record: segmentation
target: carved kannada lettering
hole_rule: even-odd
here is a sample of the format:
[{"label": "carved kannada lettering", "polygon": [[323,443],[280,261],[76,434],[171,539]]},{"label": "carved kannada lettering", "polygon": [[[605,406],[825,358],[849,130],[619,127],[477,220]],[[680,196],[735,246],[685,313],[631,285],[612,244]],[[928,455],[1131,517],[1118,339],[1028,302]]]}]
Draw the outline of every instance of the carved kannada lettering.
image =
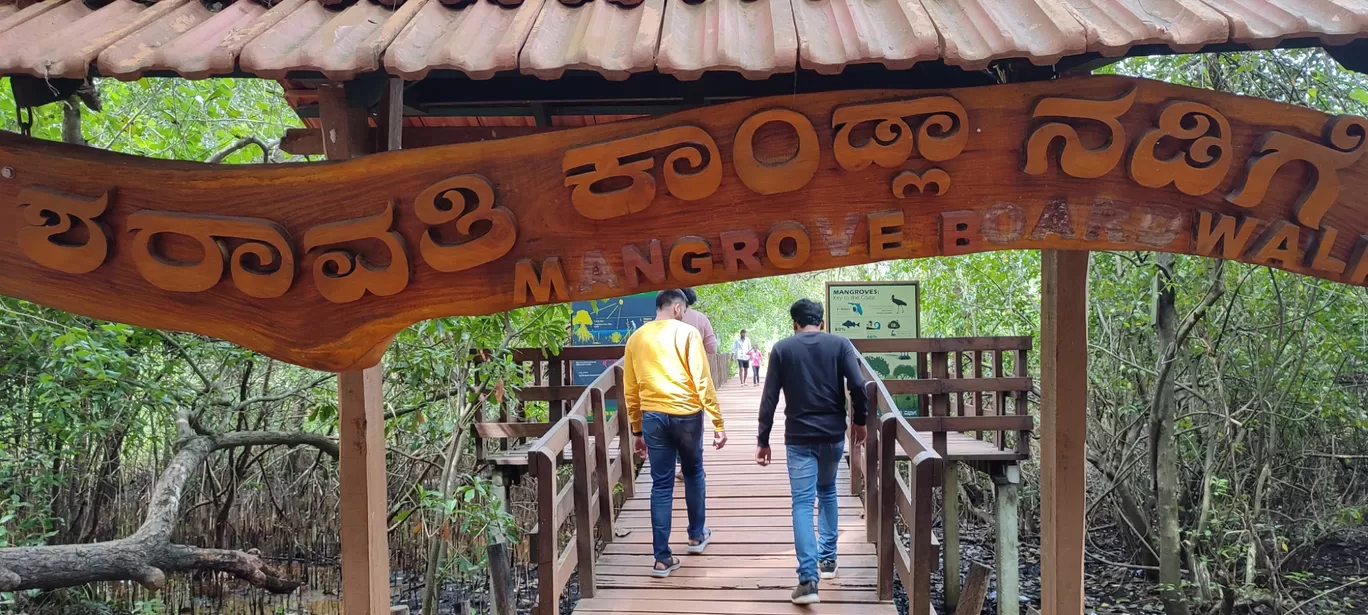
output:
[{"label": "carved kannada lettering", "polygon": [[[128,231],[134,232],[132,256],[136,267],[145,280],[160,289],[176,292],[203,292],[215,286],[222,277],[226,260],[234,284],[245,294],[258,298],[274,298],[283,295],[293,283],[295,258],[287,231],[276,223],[257,218],[218,216],[147,210],[142,210],[129,215],[126,225]],[[153,241],[161,234],[186,236],[198,243],[202,254],[197,262],[180,261],[163,254]],[[242,241],[229,255],[227,239]],[[248,264],[249,256],[256,264]]]},{"label": "carved kannada lettering", "polygon": [[[788,109],[769,109],[750,116],[739,127],[735,135],[733,146],[733,162],[736,171],[743,184],[758,194],[777,194],[796,190],[803,187],[815,176],[819,163],[819,143],[813,123],[804,115]],[[798,147],[792,157],[785,161],[773,164],[763,163],[755,157],[754,144],[755,134],[761,127],[771,122],[787,123],[797,133]]]},{"label": "carved kannada lettering", "polygon": [[[1133,152],[1129,168],[1131,178],[1140,185],[1151,188],[1161,188],[1171,184],[1184,194],[1200,196],[1213,191],[1226,176],[1231,165],[1233,148],[1231,129],[1225,117],[1214,109],[1201,103],[1176,101],[1165,106],[1161,112],[1157,128],[1151,129],[1138,140]],[[1155,151],[1165,137],[1192,141],[1186,150],[1166,159],[1156,158]]]},{"label": "carved kannada lettering", "polygon": [[303,248],[306,253],[323,246],[368,240],[375,240],[385,246],[388,252],[388,264],[381,266],[374,265],[364,254],[345,247],[322,252],[315,259],[312,266],[314,282],[323,298],[334,303],[347,303],[359,300],[368,292],[380,296],[390,296],[398,293],[408,286],[410,271],[407,249],[402,236],[392,229],[395,205],[391,202],[386,204],[384,211],[374,216],[325,224],[308,229],[303,236]]},{"label": "carved kannada lettering", "polygon": [[[511,210],[495,204],[494,186],[487,179],[479,175],[458,175],[435,183],[420,193],[415,202],[415,215],[429,227],[419,239],[419,251],[426,263],[441,272],[456,272],[470,269],[497,259],[508,253],[516,243],[517,229],[515,216]],[[470,236],[476,223],[488,223],[488,231],[465,242],[452,244],[443,242],[436,238],[437,226],[455,221],[455,231],[463,236]],[[464,211],[473,206],[471,212]]]},{"label": "carved kannada lettering", "polygon": [[[110,192],[92,199],[42,187],[29,187],[18,193],[18,205],[24,208],[24,220],[28,225],[18,231],[18,246],[23,254],[40,265],[63,273],[82,274],[93,271],[106,261],[109,251],[108,231],[98,220],[109,205]],[[83,243],[64,241],[61,236],[75,229],[75,221],[85,228],[86,236]]]},{"label": "carved kannada lettering", "polygon": [[943,195],[948,191],[951,181],[950,175],[941,168],[930,168],[920,175],[911,170],[903,171],[894,177],[891,188],[893,195],[897,198],[906,198],[906,189],[913,186],[920,192],[925,192],[928,185],[937,186],[934,194],[938,196]]},{"label": "carved kannada lettering", "polygon": [[1368,138],[1368,120],[1354,116],[1342,115],[1327,121],[1323,137],[1324,145],[1315,143],[1278,131],[1272,131],[1260,138],[1254,149],[1257,154],[1248,161],[1245,176],[1239,188],[1227,195],[1225,200],[1242,207],[1251,208],[1263,202],[1273,178],[1284,165],[1296,161],[1302,161],[1314,168],[1315,173],[1293,207],[1298,223],[1313,229],[1319,229],[1321,219],[1338,197],[1340,185],[1337,172],[1358,161],[1363,155],[1365,142]]},{"label": "carved kannada lettering", "polygon": [[1062,140],[1064,144],[1059,160],[1060,169],[1069,176],[1088,179],[1101,177],[1109,172],[1120,162],[1125,150],[1125,130],[1118,119],[1134,104],[1137,89],[1133,88],[1118,99],[1101,101],[1073,98],[1051,97],[1042,99],[1036,106],[1033,113],[1034,118],[1050,117],[1091,120],[1103,124],[1109,131],[1108,141],[1100,147],[1093,149],[1085,148],[1075,126],[1062,122],[1049,122],[1041,125],[1032,132],[1027,141],[1024,172],[1031,175],[1043,175],[1048,167],[1048,152],[1055,140]]},{"label": "carved kannada lettering", "polygon": [[[931,96],[915,99],[838,107],[833,113],[832,125],[836,132],[833,144],[833,153],[838,163],[843,169],[855,171],[864,169],[872,163],[884,168],[895,168],[908,160],[914,147],[914,139],[909,125],[903,118],[927,116],[918,128],[915,143],[917,150],[923,158],[933,161],[944,161],[958,156],[963,150],[968,138],[968,115],[962,104],[951,96]],[[860,124],[878,122],[870,139],[863,146],[852,143],[852,133]],[[942,194],[947,187],[940,185]]]},{"label": "carved kannada lettering", "polygon": [[[568,174],[564,185],[572,187],[571,202],[576,211],[587,218],[601,220],[623,216],[645,210],[656,197],[656,184],[651,172],[656,163],[650,152],[671,147],[664,161],[663,174],[667,190],[675,197],[688,201],[698,200],[712,195],[719,187],[722,175],[722,164],[716,142],[700,127],[685,125],[569,150],[562,160],[563,171]],[[615,179],[625,182],[625,187],[595,189],[594,185]],[[691,171],[683,172],[678,168],[681,163],[686,163]]]}]

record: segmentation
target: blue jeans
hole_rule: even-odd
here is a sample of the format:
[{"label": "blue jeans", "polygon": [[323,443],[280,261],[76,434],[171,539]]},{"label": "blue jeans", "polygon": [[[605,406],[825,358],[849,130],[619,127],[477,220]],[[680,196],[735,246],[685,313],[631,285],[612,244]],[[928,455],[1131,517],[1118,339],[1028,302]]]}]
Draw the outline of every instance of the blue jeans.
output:
[{"label": "blue jeans", "polygon": [[643,438],[647,446],[652,481],[651,504],[651,517],[654,557],[657,562],[671,562],[673,557],[669,542],[672,529],[675,471],[677,460],[684,477],[686,506],[688,511],[688,536],[690,540],[703,540],[705,531],[705,479],[703,461],[703,412],[682,416],[647,411],[642,414]]},{"label": "blue jeans", "polygon": [[[837,557],[838,526],[839,520],[836,478],[844,450],[844,440],[833,443],[806,445],[786,445],[787,464],[792,496],[792,510],[795,546],[798,562],[797,571],[800,583],[819,580],[817,561],[835,561]],[[820,541],[814,536],[813,519],[814,499],[818,504]]]}]

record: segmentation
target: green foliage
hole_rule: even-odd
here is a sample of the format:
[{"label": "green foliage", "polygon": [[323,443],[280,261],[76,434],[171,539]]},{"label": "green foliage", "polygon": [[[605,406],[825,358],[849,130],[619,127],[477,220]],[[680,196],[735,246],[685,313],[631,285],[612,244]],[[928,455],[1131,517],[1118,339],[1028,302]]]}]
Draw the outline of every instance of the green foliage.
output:
[{"label": "green foliage", "polygon": [[[178,160],[203,161],[242,138],[252,136],[269,143],[278,142],[286,129],[304,126],[285,101],[281,85],[273,81],[250,79],[217,79],[194,81],[170,78],[148,78],[132,82],[103,79],[95,80],[104,111],[95,112],[81,105],[83,134],[93,147],[142,156]],[[35,138],[62,141],[62,104],[51,104],[34,110],[32,133]],[[6,78],[0,80],[0,127],[11,132],[20,130],[14,100]],[[223,162],[261,162],[261,150],[249,147],[230,155]]]}]

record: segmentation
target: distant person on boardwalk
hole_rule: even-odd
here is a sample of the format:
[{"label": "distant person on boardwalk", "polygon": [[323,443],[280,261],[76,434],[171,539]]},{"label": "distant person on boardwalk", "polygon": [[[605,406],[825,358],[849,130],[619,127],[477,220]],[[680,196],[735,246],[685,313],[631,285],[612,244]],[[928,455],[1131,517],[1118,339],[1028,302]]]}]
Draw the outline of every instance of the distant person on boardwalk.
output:
[{"label": "distant person on boardwalk", "polygon": [[705,350],[708,355],[716,355],[718,348],[718,340],[708,317],[702,312],[697,310],[693,307],[697,301],[697,295],[693,288],[683,288],[679,290],[685,295],[688,307],[682,319],[686,323],[696,328],[702,337]]},{"label": "distant person on boardwalk", "polygon": [[705,490],[702,440],[704,412],[710,417],[714,428],[714,447],[720,449],[726,444],[726,436],[715,389],[700,332],[680,320],[687,309],[687,300],[683,292],[673,288],[657,294],[655,320],[639,327],[627,340],[624,359],[624,397],[634,439],[634,452],[649,459],[652,482],[651,507],[654,563],[651,575],[666,578],[681,565],[669,547],[672,524],[674,470],[678,461],[683,470],[688,521],[688,553],[701,553],[709,544],[713,533],[706,527]]},{"label": "distant person on boardwalk", "polygon": [[742,385],[746,384],[748,373],[750,369],[749,353],[753,346],[750,339],[747,338],[747,331],[743,329],[739,333],[738,339],[734,341],[732,353],[738,363],[740,382]]},{"label": "distant person on boardwalk", "polygon": [[[780,392],[785,397],[785,445],[792,500],[792,519],[798,566],[798,584],[790,598],[795,605],[819,603],[818,579],[832,579],[837,574],[838,505],[836,478],[844,450],[846,423],[846,389],[850,394],[852,413],[852,440],[860,444],[866,437],[866,397],[857,352],[847,339],[823,332],[823,305],[801,298],[790,309],[795,334],[775,344],[771,353],[759,413],[757,463],[765,467],[771,462],[770,433]],[[814,538],[813,519],[814,498],[818,503],[820,540]]]},{"label": "distant person on boardwalk", "polygon": [[759,346],[753,345],[748,356],[752,372],[752,379],[755,386],[760,386],[761,382],[760,372],[761,372],[762,355]]}]

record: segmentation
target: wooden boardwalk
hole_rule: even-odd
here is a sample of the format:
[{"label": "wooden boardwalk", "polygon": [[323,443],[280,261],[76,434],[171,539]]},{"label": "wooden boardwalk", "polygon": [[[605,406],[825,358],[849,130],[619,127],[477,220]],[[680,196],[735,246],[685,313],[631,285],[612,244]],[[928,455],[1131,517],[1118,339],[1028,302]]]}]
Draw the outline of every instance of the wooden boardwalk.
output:
[{"label": "wooden boardwalk", "polygon": [[867,539],[860,498],[850,496],[850,468],[843,466],[837,480],[840,510],[839,577],[820,582],[821,604],[797,607],[788,601],[797,579],[793,542],[790,494],[784,455],[782,409],[777,412],[772,441],[773,463],[762,469],[754,460],[761,388],[732,381],[718,392],[730,442],[722,451],[712,449],[710,429],[705,435],[705,469],[707,477],[707,523],[714,533],[713,541],[703,555],[687,555],[686,516],[682,482],[675,481],[672,545],[683,566],[666,579],[651,578],[652,554],[649,502],[651,487],[649,468],[643,468],[636,482],[636,496],[625,503],[616,524],[629,532],[606,546],[596,565],[598,585],[597,597],[579,600],[576,612],[688,615],[895,615],[893,602],[877,600],[875,546]]}]

